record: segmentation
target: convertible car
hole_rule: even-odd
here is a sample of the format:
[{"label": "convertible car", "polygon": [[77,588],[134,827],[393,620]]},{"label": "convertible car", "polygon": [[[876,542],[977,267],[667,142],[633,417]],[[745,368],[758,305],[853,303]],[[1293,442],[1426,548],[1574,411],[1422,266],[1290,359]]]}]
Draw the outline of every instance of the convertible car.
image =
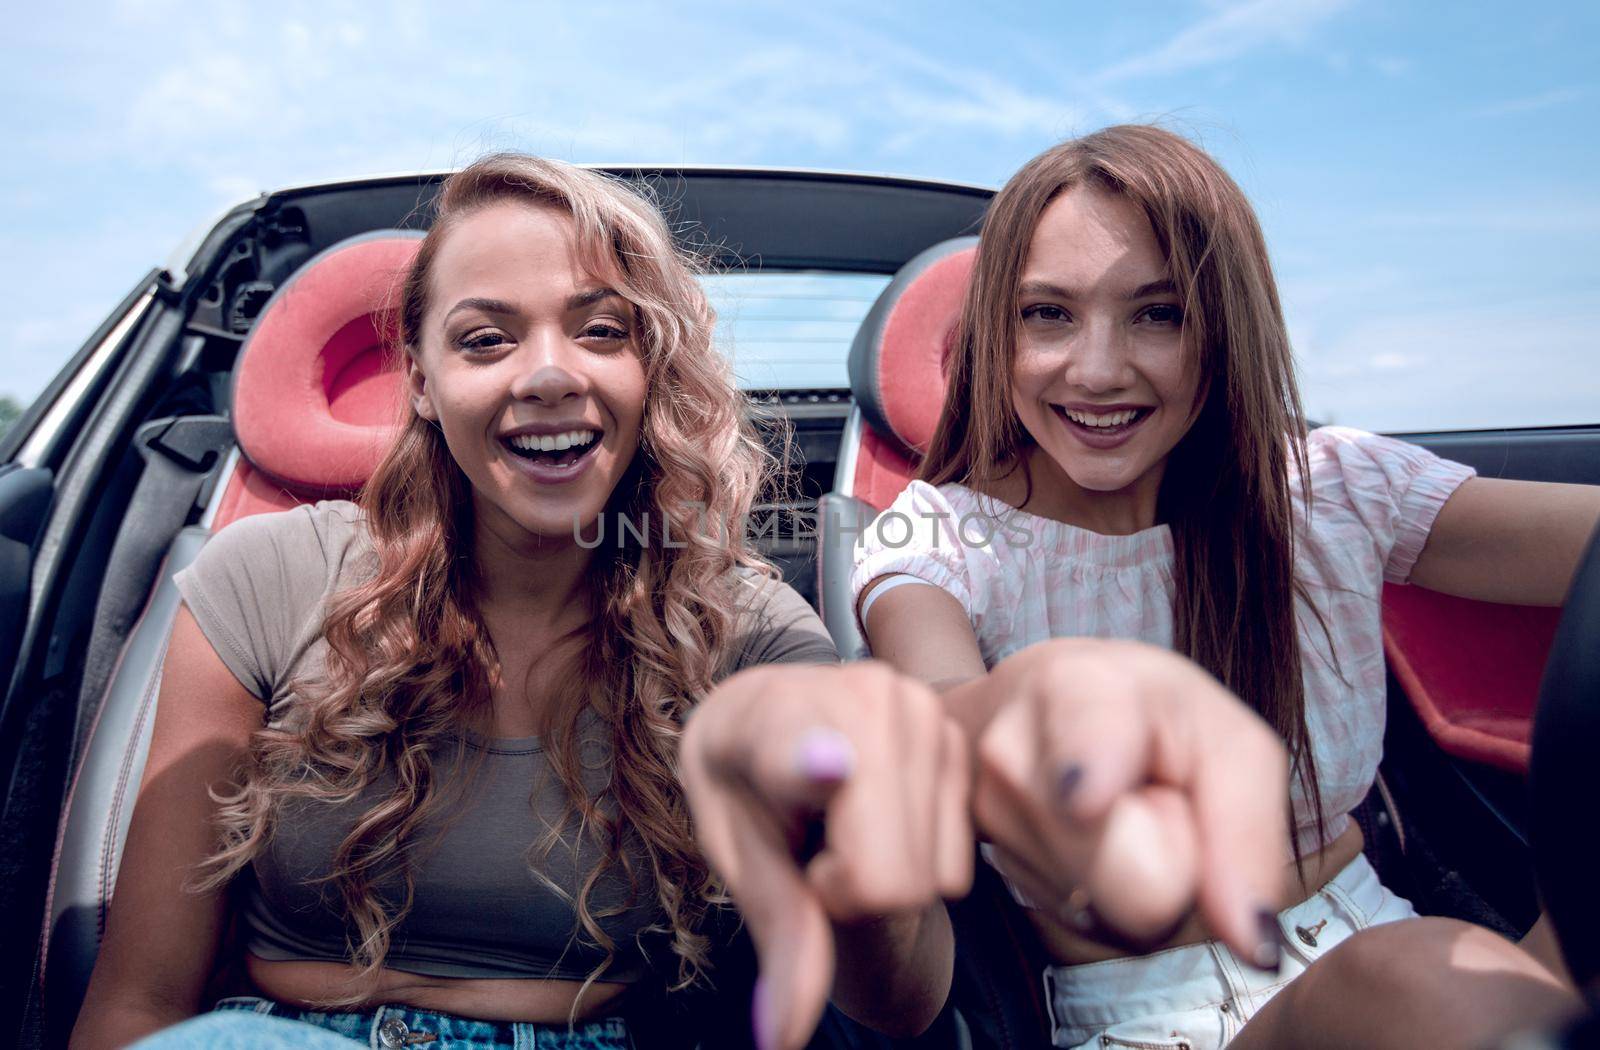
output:
[{"label": "convertible car", "polygon": [[[10,916],[0,966],[0,1043],[57,1047],[67,1040],[99,943],[149,735],[165,641],[178,601],[171,580],[215,531],[240,517],[353,493],[367,476],[394,418],[397,372],[383,339],[393,277],[413,255],[442,173],[290,188],[242,203],[137,284],[0,443],[0,913]],[[911,478],[941,403],[941,364],[991,190],[936,182],[830,173],[687,168],[608,169],[651,186],[682,236],[715,264],[706,281],[753,416],[794,467],[795,484],[758,517],[760,544],[821,613],[848,658],[864,654],[846,593],[853,536]],[[1516,937],[1530,926],[1544,901],[1576,978],[1591,985],[1600,968],[1590,759],[1600,739],[1600,557],[1592,550],[1565,611],[1489,606],[1393,586],[1383,599],[1392,699],[1381,779],[1359,814],[1383,879],[1426,912],[1468,918]],[[1037,980],[997,980],[996,953],[1026,972],[1033,948],[1021,923],[992,921],[991,900],[972,899],[955,909],[964,952],[948,1039],[973,1046],[1035,1046],[1047,1041]],[[1400,435],[1494,476],[1600,484],[1600,424],[1592,427]],[[1579,1045],[1585,1033],[1552,1033],[1550,1045]]]}]

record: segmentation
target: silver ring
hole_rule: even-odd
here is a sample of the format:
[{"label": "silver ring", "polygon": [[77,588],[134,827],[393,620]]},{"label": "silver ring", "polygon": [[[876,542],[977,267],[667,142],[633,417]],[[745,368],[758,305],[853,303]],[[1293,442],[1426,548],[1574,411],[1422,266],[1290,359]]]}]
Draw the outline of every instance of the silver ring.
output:
[{"label": "silver ring", "polygon": [[1057,906],[1056,915],[1060,920],[1078,932],[1086,934],[1097,928],[1097,921],[1093,912],[1092,903],[1088,891],[1081,885],[1074,888],[1062,902]]}]

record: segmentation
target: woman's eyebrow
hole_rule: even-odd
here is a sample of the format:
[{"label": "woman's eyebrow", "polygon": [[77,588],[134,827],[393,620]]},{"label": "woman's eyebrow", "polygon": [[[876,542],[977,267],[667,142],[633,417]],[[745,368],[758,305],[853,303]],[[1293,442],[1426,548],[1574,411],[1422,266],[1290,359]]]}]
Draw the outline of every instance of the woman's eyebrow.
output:
[{"label": "woman's eyebrow", "polygon": [[1075,301],[1079,297],[1074,291],[1046,281],[1026,281],[1019,286],[1018,291],[1019,296],[1043,296]]},{"label": "woman's eyebrow", "polygon": [[602,287],[573,295],[567,300],[566,307],[569,311],[582,309],[608,298],[622,298],[619,292],[609,287]]},{"label": "woman's eyebrow", "polygon": [[1170,278],[1164,278],[1146,283],[1137,287],[1123,297],[1125,301],[1132,301],[1155,296],[1176,294],[1176,286]]},{"label": "woman's eyebrow", "polygon": [[[1082,297],[1074,290],[1046,281],[1026,281],[1019,286],[1018,293],[1022,297],[1039,296],[1051,297],[1066,300],[1076,300]],[[1125,301],[1132,301],[1154,296],[1176,294],[1176,287],[1170,278],[1164,277],[1153,281],[1147,282],[1119,296]]]},{"label": "woman's eyebrow", "polygon": [[515,308],[503,301],[494,299],[475,297],[468,297],[457,302],[444,316],[443,320],[447,320],[456,313],[465,310],[475,309],[486,313],[507,315],[516,313]]}]

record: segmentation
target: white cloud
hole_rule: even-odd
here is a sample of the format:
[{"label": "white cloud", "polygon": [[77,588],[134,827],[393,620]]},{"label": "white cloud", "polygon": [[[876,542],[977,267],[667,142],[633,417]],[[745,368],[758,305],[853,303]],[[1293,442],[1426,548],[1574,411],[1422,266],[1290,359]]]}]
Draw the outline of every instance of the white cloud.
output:
[{"label": "white cloud", "polygon": [[1368,364],[1374,371],[1394,371],[1411,369],[1420,364],[1420,359],[1407,354],[1389,351],[1375,354],[1369,358]]},{"label": "white cloud", "polygon": [[1221,8],[1186,28],[1155,50],[1102,69],[1094,78],[1103,83],[1169,75],[1225,63],[1264,46],[1301,44],[1312,30],[1348,6],[1350,0],[1247,0]]},{"label": "white cloud", "polygon": [[160,73],[133,101],[126,136],[155,148],[164,148],[174,143],[193,142],[196,137],[248,127],[257,117],[270,86],[261,74],[261,67],[240,55],[218,51],[197,55]]},{"label": "white cloud", "polygon": [[[995,184],[1043,145],[1100,124],[1176,110],[1266,152],[1280,148],[1281,126],[1251,132],[1227,104],[1252,91],[1243,59],[1288,51],[1305,58],[1307,79],[1348,57],[1340,90],[1408,71],[1409,59],[1367,53],[1330,30],[1349,0],[1201,0],[1189,22],[1127,62],[1089,59],[1111,34],[1084,10],[1027,24],[1011,15],[965,11],[957,33],[886,31],[894,19],[826,4],[775,13],[727,2],[709,13],[692,5],[566,8],[455,0],[447,7],[411,0],[377,9],[359,0],[284,0],[271,7],[219,0],[204,21],[187,18],[174,0],[113,0],[106,34],[62,30],[49,48],[13,49],[15,75],[52,91],[59,108],[7,133],[8,146],[34,172],[88,173],[67,186],[15,172],[0,200],[0,388],[31,396],[145,267],[157,264],[193,223],[262,189],[376,171],[452,168],[491,148],[522,148],[572,160],[778,164],[900,171]],[[1530,419],[1557,407],[1600,404],[1581,320],[1552,321],[1535,310],[1397,315],[1406,303],[1448,301],[1427,272],[1427,253],[1385,255],[1385,265],[1330,262],[1328,229],[1469,231],[1600,234],[1600,209],[1573,192],[1498,201],[1493,182],[1464,171],[1459,201],[1428,194],[1425,209],[1403,211],[1405,187],[1372,200],[1387,211],[1339,221],[1277,182],[1266,192],[1299,220],[1294,241],[1274,238],[1285,294],[1312,405],[1369,426],[1445,425],[1484,413]],[[1485,106],[1479,117],[1524,113],[1575,101],[1593,89],[1572,87]],[[1510,365],[1500,359],[1512,343],[1525,361],[1552,362],[1554,380],[1474,370]],[[1393,162],[1375,129],[1373,164]],[[1585,73],[1547,73],[1557,83],[1584,83]],[[1231,94],[1216,87],[1224,72],[1241,76]],[[63,289],[91,308],[62,309]]]},{"label": "white cloud", "polygon": [[1473,110],[1471,115],[1482,119],[1524,114],[1567,104],[1583,98],[1589,93],[1586,88],[1568,86],[1529,96],[1523,96],[1504,100]]},{"label": "white cloud", "polygon": [[181,8],[181,0],[114,0],[111,6],[113,17],[124,22],[153,22],[170,17]]},{"label": "white cloud", "polygon": [[1361,227],[1377,230],[1408,231],[1447,231],[1552,235],[1600,233],[1600,206],[1588,200],[1528,200],[1517,194],[1508,197],[1454,207],[1427,207],[1401,211],[1385,211],[1366,214],[1357,220]]},{"label": "white cloud", "polygon": [[[33,179],[14,174],[17,191],[0,199],[0,230],[17,230],[23,200],[60,213],[49,233],[13,236],[12,264],[0,259],[0,328],[13,336],[0,355],[45,360],[52,345],[61,356],[45,370],[7,367],[0,386],[29,397],[100,315],[90,312],[63,343],[45,335],[69,324],[56,305],[60,290],[71,285],[107,309],[144,266],[158,264],[194,223],[262,190],[360,174],[455,167],[492,148],[519,148],[572,160],[778,164],[931,174],[972,181],[996,181],[1041,146],[1087,123],[1108,104],[1067,90],[1043,90],[1023,71],[982,57],[950,62],[869,29],[795,15],[798,25],[775,26],[771,17],[728,19],[657,7],[594,5],[581,14],[459,0],[446,7],[411,1],[380,10],[353,0],[287,0],[271,8],[220,0],[204,21],[187,19],[171,0],[111,0],[114,31],[101,37],[58,26],[49,50],[17,55],[16,75],[35,78],[65,65],[77,73],[49,81],[57,109],[70,108],[72,119],[40,119],[8,135],[8,146],[35,171],[75,172],[82,184],[29,190]],[[139,232],[117,227],[118,214],[141,216]]]},{"label": "white cloud", "polygon": [[219,202],[233,203],[242,201],[254,196],[264,189],[248,176],[222,174],[212,177],[207,184],[212,193]]},{"label": "white cloud", "polygon": [[925,134],[939,134],[953,128],[979,128],[991,133],[1014,137],[1035,136],[1049,140],[1062,137],[1074,126],[1085,121],[1085,112],[1073,104],[1016,90],[1007,84],[991,83],[974,83],[967,92],[936,92],[891,86],[881,100],[886,110]]},{"label": "white cloud", "polygon": [[[513,23],[484,38],[469,15],[446,19],[435,9],[411,5],[400,18],[355,22],[335,8],[320,18],[304,5],[287,4],[280,21],[265,16],[223,39],[192,29],[162,68],[135,83],[128,120],[107,119],[125,151],[194,172],[200,184],[267,187],[347,172],[449,166],[486,147],[527,148],[573,159],[772,161],[786,156],[826,155],[828,166],[862,168],[881,150],[886,156],[952,132],[1024,143],[1014,159],[1089,122],[1103,107],[1026,89],[1019,78],[937,61],[916,49],[864,33],[801,43],[737,37],[724,41],[722,63],[672,55],[617,61],[572,25],[504,11],[496,16]],[[633,32],[650,38],[658,28],[642,23]]]},{"label": "white cloud", "polygon": [[1579,304],[1526,300],[1489,307],[1434,309],[1384,315],[1365,315],[1322,341],[1297,329],[1302,387],[1310,417],[1390,431],[1562,425],[1600,423],[1600,371],[1594,368],[1593,321]]},{"label": "white cloud", "polygon": [[1336,311],[1351,303],[1366,303],[1390,298],[1416,284],[1415,276],[1395,265],[1378,263],[1351,270],[1329,272],[1327,260],[1314,252],[1278,253],[1277,278],[1287,312],[1303,317]]},{"label": "white cloud", "polygon": [[58,232],[47,247],[34,244],[15,230],[0,230],[0,385],[0,392],[29,403],[143,275],[161,263],[183,230],[168,226],[160,216],[142,215],[133,220],[119,217],[84,230]]}]

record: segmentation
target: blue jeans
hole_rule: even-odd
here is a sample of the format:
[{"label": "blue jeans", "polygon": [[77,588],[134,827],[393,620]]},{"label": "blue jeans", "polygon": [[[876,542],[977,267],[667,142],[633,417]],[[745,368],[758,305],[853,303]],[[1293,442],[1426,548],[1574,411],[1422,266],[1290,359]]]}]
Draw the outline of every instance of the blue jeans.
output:
[{"label": "blue jeans", "polygon": [[400,1005],[359,1012],[339,1013],[305,1010],[256,997],[233,997],[218,1002],[213,1013],[202,1015],[154,1035],[136,1044],[138,1050],[187,1050],[204,1047],[219,1050],[352,1050],[356,1045],[381,1050],[632,1050],[626,1024],[618,1017],[573,1025],[486,1021]]}]

